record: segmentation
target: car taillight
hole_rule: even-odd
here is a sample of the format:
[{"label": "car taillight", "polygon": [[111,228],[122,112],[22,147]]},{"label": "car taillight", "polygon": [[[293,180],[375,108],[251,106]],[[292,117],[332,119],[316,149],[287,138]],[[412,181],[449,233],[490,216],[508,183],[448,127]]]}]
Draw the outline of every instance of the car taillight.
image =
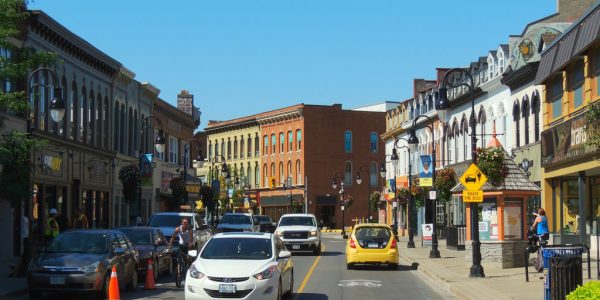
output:
[{"label": "car taillight", "polygon": [[354,239],[350,239],[350,247],[352,248],[356,248],[356,245]]},{"label": "car taillight", "polygon": [[397,243],[395,239],[396,238],[393,238],[391,243],[390,248],[395,249],[397,247]]}]

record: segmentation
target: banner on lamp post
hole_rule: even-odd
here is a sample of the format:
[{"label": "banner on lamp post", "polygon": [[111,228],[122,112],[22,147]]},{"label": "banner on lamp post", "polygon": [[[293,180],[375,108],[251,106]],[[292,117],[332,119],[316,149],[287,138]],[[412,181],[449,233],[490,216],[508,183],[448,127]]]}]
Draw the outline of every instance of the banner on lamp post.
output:
[{"label": "banner on lamp post", "polygon": [[419,186],[424,187],[429,187],[433,186],[432,174],[431,163],[432,161],[431,156],[427,155],[421,155],[420,157],[419,172]]},{"label": "banner on lamp post", "polygon": [[153,186],[152,169],[153,154],[143,154],[141,158],[142,161],[140,173],[142,186]]}]

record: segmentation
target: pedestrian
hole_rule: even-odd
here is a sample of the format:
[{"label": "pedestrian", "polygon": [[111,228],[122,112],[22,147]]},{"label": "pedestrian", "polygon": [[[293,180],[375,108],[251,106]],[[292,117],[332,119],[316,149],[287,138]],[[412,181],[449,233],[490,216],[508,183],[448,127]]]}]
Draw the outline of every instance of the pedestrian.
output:
[{"label": "pedestrian", "polygon": [[536,218],[531,228],[532,231],[536,231],[536,234],[540,237],[545,240],[549,240],[549,231],[547,218],[545,215],[545,211],[543,208],[539,208],[537,215],[536,213]]},{"label": "pedestrian", "polygon": [[72,227],[74,229],[88,229],[89,227],[89,223],[87,217],[82,212],[80,208],[75,208],[74,210],[75,216]]},{"label": "pedestrian", "polygon": [[55,208],[51,208],[49,211],[49,216],[47,219],[47,224],[45,230],[45,236],[48,243],[49,244],[59,233],[59,225],[56,219],[58,212]]}]

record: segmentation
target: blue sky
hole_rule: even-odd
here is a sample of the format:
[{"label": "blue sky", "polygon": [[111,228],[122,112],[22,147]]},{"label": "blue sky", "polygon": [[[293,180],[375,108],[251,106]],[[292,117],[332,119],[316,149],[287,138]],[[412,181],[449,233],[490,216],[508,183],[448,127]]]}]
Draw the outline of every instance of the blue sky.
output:
[{"label": "blue sky", "polygon": [[434,79],[436,67],[450,67],[463,66],[503,44],[508,44],[508,36],[521,34],[526,24],[556,12],[556,1],[546,0],[422,0],[418,1],[284,0],[159,1],[155,0],[35,0],[28,7],[43,10],[70,30],[136,73],[136,80],[149,82],[161,89],[160,97],[175,105],[177,93],[184,88],[195,95],[195,104],[202,112],[201,130],[211,120],[227,120],[300,103],[329,105],[342,102],[344,108],[352,108],[386,101],[400,101],[411,97],[413,78]]}]

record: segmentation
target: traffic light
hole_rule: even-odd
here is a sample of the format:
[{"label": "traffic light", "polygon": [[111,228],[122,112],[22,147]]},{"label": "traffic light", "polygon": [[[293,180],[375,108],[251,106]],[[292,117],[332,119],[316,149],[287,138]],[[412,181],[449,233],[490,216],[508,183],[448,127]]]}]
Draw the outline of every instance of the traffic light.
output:
[{"label": "traffic light", "polygon": [[276,187],[276,179],[273,177],[271,177],[270,181],[270,185],[271,189],[275,189]]}]

